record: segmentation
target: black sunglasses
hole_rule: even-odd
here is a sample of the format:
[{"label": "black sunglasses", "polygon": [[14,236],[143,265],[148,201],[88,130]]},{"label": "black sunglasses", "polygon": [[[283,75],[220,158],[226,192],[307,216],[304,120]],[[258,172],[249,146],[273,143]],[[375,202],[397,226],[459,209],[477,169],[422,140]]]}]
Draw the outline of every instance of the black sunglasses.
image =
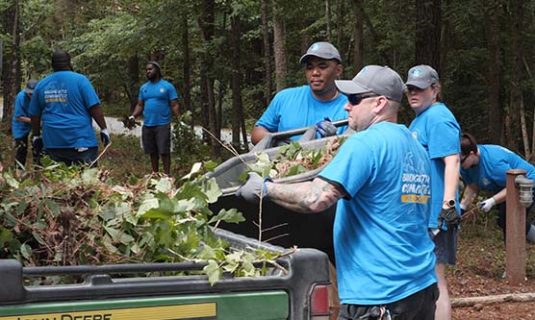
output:
[{"label": "black sunglasses", "polygon": [[376,97],[380,96],[380,95],[373,93],[368,93],[366,94],[354,94],[346,95],[350,104],[355,106],[359,104],[360,104],[361,101],[367,98]]}]

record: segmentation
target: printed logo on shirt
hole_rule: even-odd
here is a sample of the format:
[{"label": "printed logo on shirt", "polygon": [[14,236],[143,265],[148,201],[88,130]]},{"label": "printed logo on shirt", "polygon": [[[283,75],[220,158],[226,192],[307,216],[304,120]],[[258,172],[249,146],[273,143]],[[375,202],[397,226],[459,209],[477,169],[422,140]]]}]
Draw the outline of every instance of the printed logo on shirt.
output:
[{"label": "printed logo on shirt", "polygon": [[159,92],[160,90],[160,93],[164,93],[165,91],[165,89],[164,88],[160,88]]},{"label": "printed logo on shirt", "polygon": [[481,180],[482,185],[486,187],[486,186],[490,185],[491,182],[490,181],[488,178],[482,178],[482,182]]},{"label": "printed logo on shirt", "polygon": [[68,94],[66,89],[54,89],[50,90],[46,90],[44,91],[44,95],[45,103],[53,103],[58,102],[63,103],[67,103],[67,98]]},{"label": "printed logo on shirt", "polygon": [[405,162],[404,171],[402,175],[401,196],[401,201],[404,203],[410,203],[427,204],[430,198],[430,177],[426,170],[425,161],[414,156],[413,152],[409,152],[405,158]]}]

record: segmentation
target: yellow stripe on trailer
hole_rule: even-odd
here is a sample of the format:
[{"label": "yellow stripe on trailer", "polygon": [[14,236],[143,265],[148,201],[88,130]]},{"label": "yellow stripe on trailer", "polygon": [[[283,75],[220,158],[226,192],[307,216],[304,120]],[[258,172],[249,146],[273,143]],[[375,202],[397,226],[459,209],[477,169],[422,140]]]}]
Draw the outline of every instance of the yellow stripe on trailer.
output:
[{"label": "yellow stripe on trailer", "polygon": [[135,308],[112,309],[106,310],[91,310],[79,312],[68,312],[56,313],[36,314],[2,317],[0,317],[0,320],[138,320],[142,319],[161,320],[203,318],[210,319],[215,319],[216,315],[216,303],[204,303],[200,304],[195,304],[168,306]]}]

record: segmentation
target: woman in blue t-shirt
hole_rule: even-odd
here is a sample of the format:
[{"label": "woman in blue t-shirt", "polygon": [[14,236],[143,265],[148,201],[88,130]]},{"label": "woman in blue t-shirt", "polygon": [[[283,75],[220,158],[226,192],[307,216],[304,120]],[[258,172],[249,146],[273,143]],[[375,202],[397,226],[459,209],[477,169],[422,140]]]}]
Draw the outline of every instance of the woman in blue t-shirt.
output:
[{"label": "woman in blue t-shirt", "polygon": [[[478,145],[474,137],[467,133],[463,133],[461,139],[461,176],[466,186],[461,202],[461,211],[463,214],[467,207],[476,197],[480,190],[487,191],[495,195],[479,203],[479,207],[483,212],[487,213],[497,204],[499,212],[497,222],[503,232],[505,240],[506,232],[506,186],[506,172],[511,169],[525,169],[527,178],[535,180],[535,167],[517,154],[503,147],[496,145]],[[535,226],[528,222],[526,225],[526,238],[531,242],[535,242]],[[527,213],[533,206],[526,210]]]}]

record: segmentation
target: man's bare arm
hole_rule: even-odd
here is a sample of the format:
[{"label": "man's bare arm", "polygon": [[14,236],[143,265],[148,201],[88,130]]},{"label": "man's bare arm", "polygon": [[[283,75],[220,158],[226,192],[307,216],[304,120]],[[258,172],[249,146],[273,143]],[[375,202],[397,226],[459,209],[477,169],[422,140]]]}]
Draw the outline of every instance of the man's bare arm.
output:
[{"label": "man's bare arm", "polygon": [[253,145],[256,145],[262,138],[268,134],[269,134],[269,131],[265,128],[261,126],[255,126],[252,131],[251,136],[251,141]]},{"label": "man's bare arm", "polygon": [[179,104],[177,100],[172,100],[171,103],[171,108],[174,115],[174,116],[178,117],[179,115]]},{"label": "man's bare arm", "polygon": [[267,189],[270,200],[284,207],[297,212],[306,213],[315,213],[323,211],[335,204],[340,198],[344,196],[344,192],[338,187],[333,184],[329,183],[322,179],[316,178],[313,181],[293,184],[285,184],[267,183]]}]

